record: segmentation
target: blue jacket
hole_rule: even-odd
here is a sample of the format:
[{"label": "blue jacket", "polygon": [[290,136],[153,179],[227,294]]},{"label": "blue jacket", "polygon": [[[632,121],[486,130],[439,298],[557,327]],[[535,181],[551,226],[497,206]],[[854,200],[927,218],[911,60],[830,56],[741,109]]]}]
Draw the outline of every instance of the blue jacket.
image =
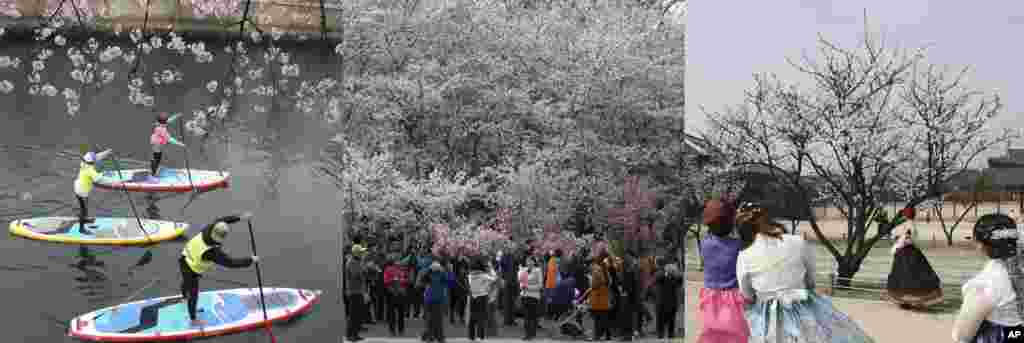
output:
[{"label": "blue jacket", "polygon": [[427,304],[444,304],[448,303],[449,291],[449,274],[446,272],[439,272],[431,271],[429,285],[424,295],[424,302]]},{"label": "blue jacket", "polygon": [[431,265],[433,261],[430,256],[421,256],[416,259],[416,267],[417,275],[422,275],[427,272],[428,272]]}]

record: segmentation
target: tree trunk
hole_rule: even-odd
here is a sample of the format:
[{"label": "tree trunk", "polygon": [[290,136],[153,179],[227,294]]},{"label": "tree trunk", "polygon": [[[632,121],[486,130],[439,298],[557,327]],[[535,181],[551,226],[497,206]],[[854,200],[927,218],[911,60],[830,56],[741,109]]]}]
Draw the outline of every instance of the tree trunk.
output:
[{"label": "tree trunk", "polygon": [[[699,229],[695,231],[696,241],[696,246],[698,251],[699,263],[699,267],[702,271],[704,268],[704,261],[701,244],[700,245],[701,235]],[[688,230],[683,230],[682,244],[687,244],[687,236]]]},{"label": "tree trunk", "polygon": [[853,278],[860,268],[860,263],[856,263],[855,259],[851,257],[845,257],[839,261],[835,281],[836,285],[844,287],[850,287],[852,283]]}]

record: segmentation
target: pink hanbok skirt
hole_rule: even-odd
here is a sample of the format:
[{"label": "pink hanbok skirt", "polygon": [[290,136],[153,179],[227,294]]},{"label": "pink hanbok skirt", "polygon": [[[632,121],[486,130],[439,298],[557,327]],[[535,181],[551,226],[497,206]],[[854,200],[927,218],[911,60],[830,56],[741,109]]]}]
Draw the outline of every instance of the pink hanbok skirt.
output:
[{"label": "pink hanbok skirt", "polygon": [[738,289],[718,289],[700,288],[698,314],[701,319],[703,326],[697,341],[699,343],[747,343],[750,335],[750,329],[746,319],[744,305],[746,301]]}]

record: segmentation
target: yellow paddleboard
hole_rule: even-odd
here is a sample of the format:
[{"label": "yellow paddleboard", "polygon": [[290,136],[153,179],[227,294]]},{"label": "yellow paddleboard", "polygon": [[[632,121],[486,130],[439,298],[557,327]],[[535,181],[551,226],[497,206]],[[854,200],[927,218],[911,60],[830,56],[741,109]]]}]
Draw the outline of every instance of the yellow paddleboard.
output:
[{"label": "yellow paddleboard", "polygon": [[189,229],[189,224],[168,221],[141,219],[143,231],[135,218],[96,218],[95,222],[82,225],[76,217],[41,217],[15,220],[10,223],[9,232],[13,235],[35,240],[72,244],[93,245],[146,245],[174,239],[184,234]]}]

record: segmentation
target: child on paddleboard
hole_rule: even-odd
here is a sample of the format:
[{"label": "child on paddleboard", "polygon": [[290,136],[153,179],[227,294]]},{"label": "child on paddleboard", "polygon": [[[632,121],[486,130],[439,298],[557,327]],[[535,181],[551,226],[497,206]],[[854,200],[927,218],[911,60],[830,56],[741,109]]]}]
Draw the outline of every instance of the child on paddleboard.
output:
[{"label": "child on paddleboard", "polygon": [[[103,159],[113,151],[108,149],[99,153],[87,152],[82,156],[82,160],[77,178],[74,183],[74,191],[80,207],[79,218],[80,224],[91,223],[96,219],[88,216],[88,199],[93,187],[94,181],[100,175],[97,171],[95,167],[96,162]],[[82,225],[81,230],[83,234],[93,234]]]},{"label": "child on paddleboard", "polygon": [[150,175],[149,181],[154,183],[157,178],[160,164],[162,160],[162,152],[163,146],[169,143],[182,147],[186,146],[169,134],[167,126],[178,118],[180,114],[176,114],[172,116],[168,117],[168,113],[160,113],[157,118],[157,123],[151,135],[150,140],[153,150],[153,158],[151,162]]},{"label": "child on paddleboard", "polygon": [[199,278],[216,264],[229,268],[246,268],[259,261],[259,256],[254,256],[243,258],[234,258],[228,255],[221,247],[229,232],[229,225],[244,220],[251,218],[252,214],[247,212],[239,216],[228,216],[220,218],[208,226],[199,234],[190,239],[185,246],[179,259],[179,265],[182,276],[182,282],[181,289],[183,298],[187,299],[189,317],[193,326],[202,326],[204,322],[197,318],[197,304],[199,292]]}]

